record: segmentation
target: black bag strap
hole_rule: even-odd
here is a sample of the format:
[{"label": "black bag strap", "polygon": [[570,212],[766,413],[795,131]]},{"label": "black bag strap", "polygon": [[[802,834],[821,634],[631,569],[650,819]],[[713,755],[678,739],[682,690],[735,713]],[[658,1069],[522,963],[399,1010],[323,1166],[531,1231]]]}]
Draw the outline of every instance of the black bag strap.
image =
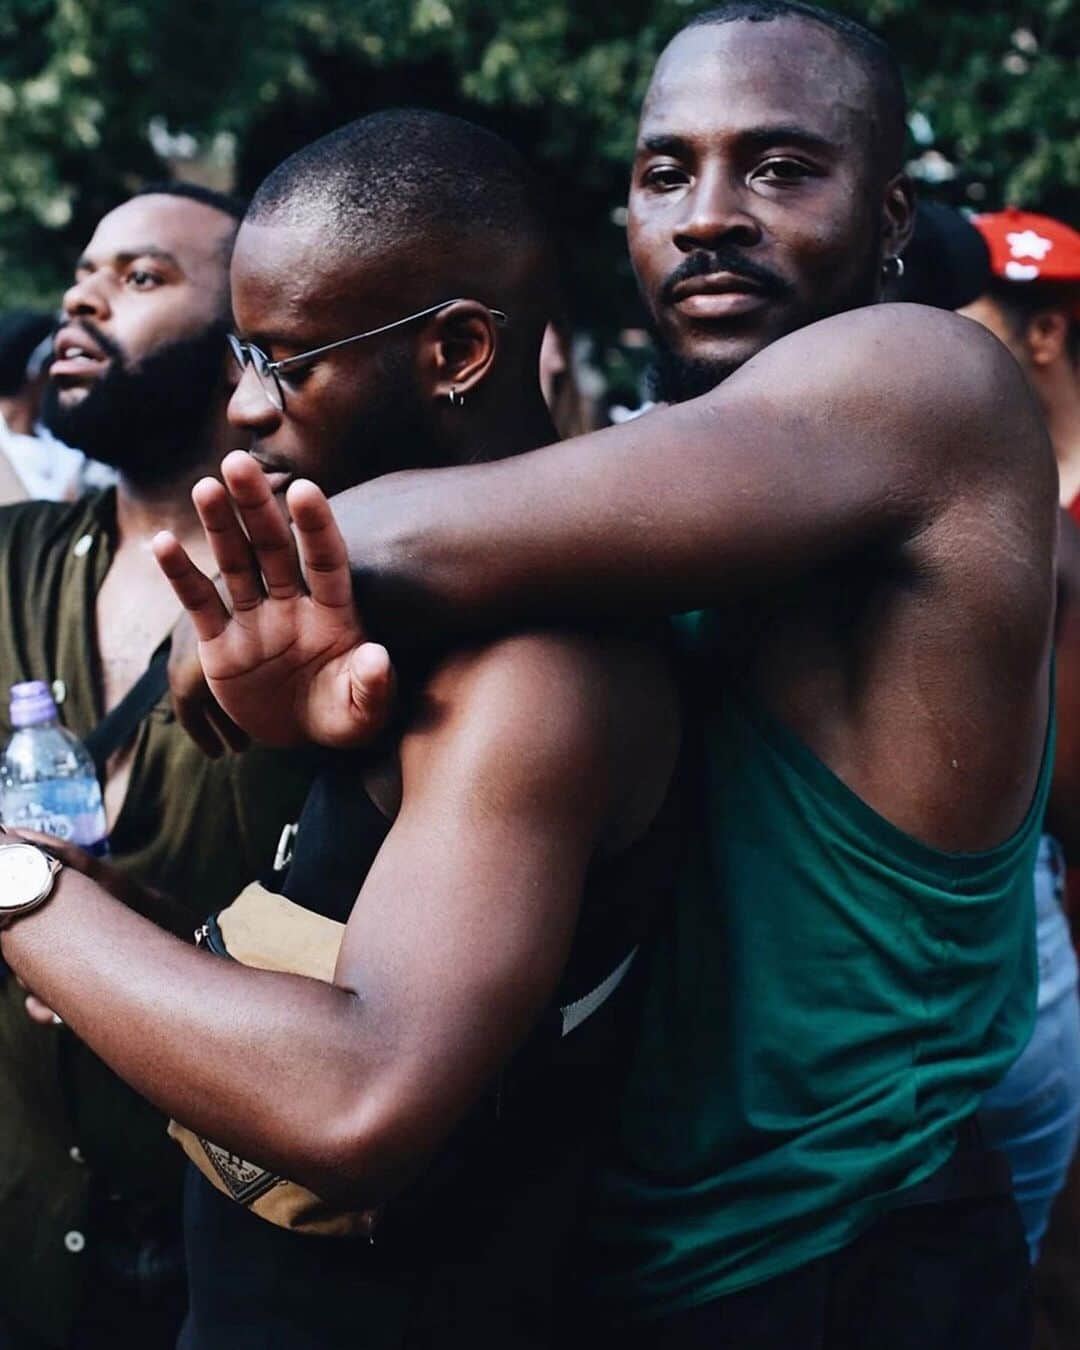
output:
[{"label": "black bag strap", "polygon": [[143,674],[122,699],[85,738],[84,744],[91,756],[100,777],[104,775],[105,766],[109,757],[129,740],[145,717],[158,702],[168,688],[167,666],[171,644],[165,642],[155,652]]}]

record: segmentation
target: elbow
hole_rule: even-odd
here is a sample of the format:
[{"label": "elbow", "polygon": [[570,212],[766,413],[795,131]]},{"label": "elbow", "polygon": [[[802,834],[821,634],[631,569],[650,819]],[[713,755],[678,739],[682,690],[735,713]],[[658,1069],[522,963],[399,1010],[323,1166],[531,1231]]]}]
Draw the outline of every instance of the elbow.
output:
[{"label": "elbow", "polygon": [[422,1138],[408,1112],[391,1098],[380,1101],[378,1093],[368,1092],[363,1102],[350,1104],[337,1113],[325,1114],[296,1150],[294,1164],[286,1173],[332,1207],[357,1211],[379,1208],[400,1191],[422,1168],[434,1150],[429,1140]]}]

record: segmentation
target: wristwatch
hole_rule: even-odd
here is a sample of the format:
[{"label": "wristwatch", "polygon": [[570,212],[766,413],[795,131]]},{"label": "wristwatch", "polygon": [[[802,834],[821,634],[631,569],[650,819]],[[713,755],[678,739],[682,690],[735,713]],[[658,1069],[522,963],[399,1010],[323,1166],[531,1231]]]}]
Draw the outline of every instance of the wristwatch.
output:
[{"label": "wristwatch", "polygon": [[52,895],[57,875],[63,869],[60,860],[36,845],[23,841],[0,844],[0,931],[16,919],[42,905]]}]

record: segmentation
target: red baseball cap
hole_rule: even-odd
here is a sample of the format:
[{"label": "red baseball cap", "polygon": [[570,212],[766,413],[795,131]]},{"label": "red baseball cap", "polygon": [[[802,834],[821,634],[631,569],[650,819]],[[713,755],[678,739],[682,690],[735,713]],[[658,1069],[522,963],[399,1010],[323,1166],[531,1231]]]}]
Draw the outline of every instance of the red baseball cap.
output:
[{"label": "red baseball cap", "polygon": [[990,250],[992,270],[995,276],[1011,282],[1080,282],[1080,233],[1064,223],[1049,217],[1011,207],[1003,211],[975,216],[973,222],[985,239]]}]

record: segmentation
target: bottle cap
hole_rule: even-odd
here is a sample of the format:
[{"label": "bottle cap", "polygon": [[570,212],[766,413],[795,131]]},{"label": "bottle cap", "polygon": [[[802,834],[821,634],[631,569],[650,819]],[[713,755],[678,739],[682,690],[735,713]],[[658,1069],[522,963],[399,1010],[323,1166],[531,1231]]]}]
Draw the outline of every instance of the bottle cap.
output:
[{"label": "bottle cap", "polygon": [[48,684],[42,681],[28,681],[11,686],[11,725],[17,729],[33,726],[57,719],[57,709]]}]

